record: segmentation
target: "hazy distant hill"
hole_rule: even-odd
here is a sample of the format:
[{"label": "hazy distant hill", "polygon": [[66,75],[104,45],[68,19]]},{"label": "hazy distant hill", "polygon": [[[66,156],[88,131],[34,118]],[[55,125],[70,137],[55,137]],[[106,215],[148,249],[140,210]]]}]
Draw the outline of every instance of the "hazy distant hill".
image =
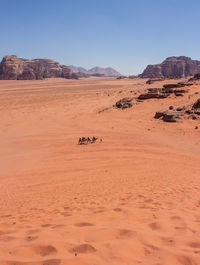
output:
[{"label": "hazy distant hill", "polygon": [[71,68],[74,73],[83,73],[87,74],[88,72],[85,68],[81,67],[75,67],[77,66],[70,65],[69,67]]},{"label": "hazy distant hill", "polygon": [[138,75],[142,78],[149,78],[162,77],[166,78],[171,77],[178,77],[178,78],[190,76],[200,72],[200,61],[194,60],[188,57],[182,56],[178,57],[169,57],[160,64],[152,65],[148,65],[144,71],[141,75]]},{"label": "hazy distant hill", "polygon": [[94,74],[105,75],[103,76],[111,77],[113,77],[111,76],[116,77],[122,75],[114,69],[110,67],[104,68],[99,67],[95,67],[87,71],[92,74]]},{"label": "hazy distant hill", "polygon": [[73,66],[71,64],[70,67],[73,71],[75,73],[82,73],[90,75],[101,76],[112,77],[116,77],[122,75],[114,69],[110,67],[104,68],[100,67],[96,67],[89,69],[91,70],[86,70],[85,68]]}]

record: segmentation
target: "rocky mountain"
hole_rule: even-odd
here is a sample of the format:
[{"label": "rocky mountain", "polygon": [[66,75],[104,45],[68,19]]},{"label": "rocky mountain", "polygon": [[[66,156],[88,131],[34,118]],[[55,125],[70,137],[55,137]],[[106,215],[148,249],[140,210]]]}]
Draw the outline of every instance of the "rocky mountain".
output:
[{"label": "rocky mountain", "polygon": [[70,78],[77,79],[78,75],[77,74],[73,72],[71,68],[65,65],[62,65],[55,61],[50,59],[42,59],[44,58],[38,59],[30,60],[19,58],[15,55],[9,55],[4,57],[0,64],[0,79],[9,80],[28,80],[41,79],[55,77]]},{"label": "rocky mountain", "polygon": [[88,74],[88,72],[85,68],[81,67],[77,67],[72,65],[68,66],[71,68],[74,73],[83,73]]},{"label": "rocky mountain", "polygon": [[182,56],[178,57],[169,57],[160,64],[152,65],[148,65],[146,69],[144,71],[139,77],[144,78],[155,78],[159,77],[164,78],[176,77],[178,78],[187,77],[195,74],[199,72],[200,72],[200,61],[194,60],[188,57]]},{"label": "rocky mountain", "polygon": [[108,77],[114,77],[121,76],[121,74],[114,69],[110,67],[104,68],[99,67],[95,67],[93,68],[89,70],[88,69],[88,73],[95,75],[100,75]]},{"label": "rocky mountain", "polygon": [[90,76],[99,76],[114,77],[121,76],[121,74],[114,69],[110,67],[107,68],[95,67],[89,70],[85,70],[87,69],[81,67],[77,67],[70,65],[70,67],[73,71],[75,73],[83,73]]}]

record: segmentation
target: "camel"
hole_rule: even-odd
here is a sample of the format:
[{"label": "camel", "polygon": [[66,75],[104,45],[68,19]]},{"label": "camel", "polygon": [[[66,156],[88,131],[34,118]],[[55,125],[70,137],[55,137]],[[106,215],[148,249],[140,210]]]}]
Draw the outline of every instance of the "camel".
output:
[{"label": "camel", "polygon": [[[80,137],[78,141],[78,145],[81,145],[91,143],[95,143],[98,139],[98,137],[93,136],[91,140],[90,137],[85,138],[87,137]],[[102,139],[100,139],[100,142],[102,142]]]},{"label": "camel", "polygon": [[98,137],[93,136],[92,138],[92,142],[90,143],[95,143],[98,138]]},{"label": "camel", "polygon": [[86,143],[87,139],[84,137],[80,137],[82,138],[79,138],[78,144],[81,145]]}]

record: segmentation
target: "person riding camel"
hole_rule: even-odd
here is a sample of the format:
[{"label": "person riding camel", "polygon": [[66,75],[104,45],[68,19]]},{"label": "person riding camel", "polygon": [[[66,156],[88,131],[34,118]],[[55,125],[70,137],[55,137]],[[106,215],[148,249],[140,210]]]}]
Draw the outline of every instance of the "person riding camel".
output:
[{"label": "person riding camel", "polygon": [[96,141],[98,138],[94,136],[93,135],[92,140],[93,143],[96,142]]}]

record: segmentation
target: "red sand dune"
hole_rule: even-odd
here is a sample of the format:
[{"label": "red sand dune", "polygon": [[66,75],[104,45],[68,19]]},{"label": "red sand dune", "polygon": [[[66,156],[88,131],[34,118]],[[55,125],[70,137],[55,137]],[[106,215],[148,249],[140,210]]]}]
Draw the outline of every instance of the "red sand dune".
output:
[{"label": "red sand dune", "polygon": [[[194,102],[200,95],[194,93],[200,91],[200,85],[190,86],[190,92],[179,98],[172,96],[163,100],[152,99],[136,104],[131,109],[121,110],[112,108],[99,114],[100,110],[112,106],[119,98],[139,95],[147,86],[144,80],[87,79],[77,81],[54,79],[41,81],[0,81],[0,172],[0,265],[106,265],[131,265],[135,264],[148,265],[200,265],[200,129],[194,130],[195,126],[200,126],[199,121],[185,119],[178,123],[167,123],[153,119],[156,110],[166,109],[171,105],[178,107]],[[103,139],[102,143],[77,146],[78,137],[95,135]],[[164,83],[159,82],[148,87],[160,86]]]}]

